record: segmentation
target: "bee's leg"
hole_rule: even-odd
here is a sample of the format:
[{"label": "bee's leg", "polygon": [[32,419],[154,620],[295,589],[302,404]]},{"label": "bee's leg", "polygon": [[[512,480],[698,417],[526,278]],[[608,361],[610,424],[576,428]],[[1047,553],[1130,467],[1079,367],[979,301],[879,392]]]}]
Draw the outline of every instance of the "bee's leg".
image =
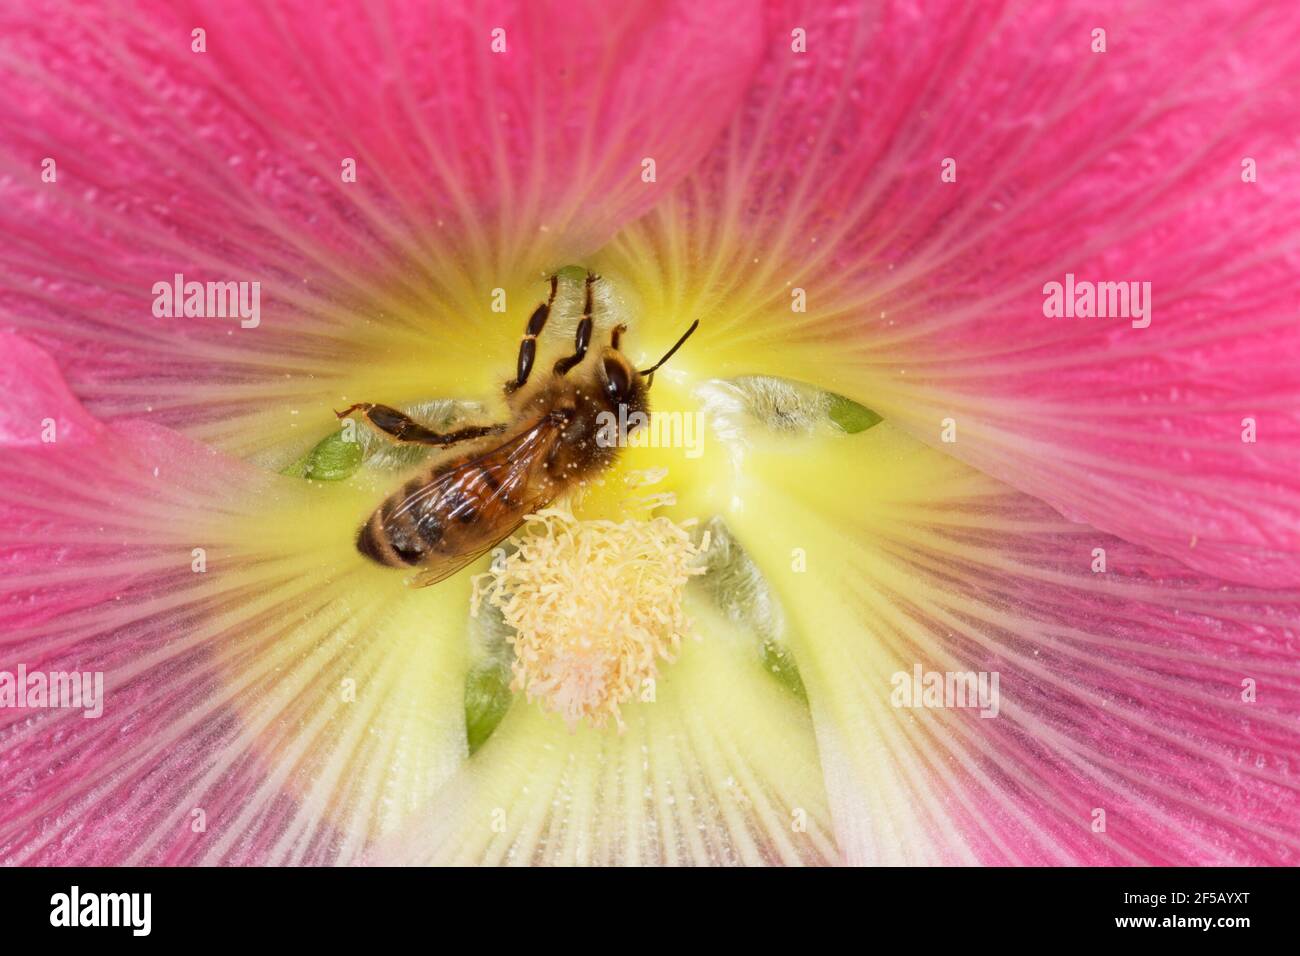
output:
[{"label": "bee's leg", "polygon": [[341,419],[359,410],[373,426],[400,442],[439,446],[445,446],[499,432],[505,428],[501,425],[465,427],[451,432],[438,433],[420,424],[403,413],[388,406],[371,403],[357,403],[341,412],[335,412],[336,416]]},{"label": "bee's leg", "polygon": [[556,374],[564,375],[583,360],[587,352],[591,337],[593,322],[592,316],[593,304],[592,284],[600,277],[588,272],[586,277],[584,311],[583,316],[576,330],[575,343],[575,353],[571,356],[563,358],[556,362],[554,369]]},{"label": "bee's leg", "polygon": [[557,293],[558,281],[558,274],[552,274],[550,278],[550,292],[546,302],[538,305],[528,323],[519,351],[516,378],[506,383],[505,390],[507,394],[512,393],[527,383],[533,364],[536,350],[536,339],[543,329],[548,318],[550,310]]}]

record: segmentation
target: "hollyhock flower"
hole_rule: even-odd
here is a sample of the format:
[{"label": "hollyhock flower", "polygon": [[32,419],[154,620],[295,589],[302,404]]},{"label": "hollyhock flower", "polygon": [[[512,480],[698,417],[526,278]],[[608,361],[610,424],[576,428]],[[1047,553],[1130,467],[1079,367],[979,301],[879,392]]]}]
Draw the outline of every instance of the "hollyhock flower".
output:
[{"label": "hollyhock flower", "polygon": [[[1297,643],[1300,614],[1300,165],[1300,13],[1273,3],[1113,4],[686,2],[593,5],[451,0],[426,4],[30,4],[0,12],[0,269],[1,694],[0,859],[11,863],[628,862],[1077,864],[1294,862],[1300,841]],[[699,330],[657,375],[650,402],[682,424],[678,442],[641,442],[563,511],[525,527],[517,544],[425,589],[357,553],[356,529],[420,465],[362,422],[347,442],[332,411],[363,401],[397,406],[434,428],[501,410],[526,320],[557,273],[557,303],[538,349],[571,350],[586,269],[598,274],[595,342],[625,322],[624,352],[644,369],[699,318]],[[30,674],[103,673],[97,718],[35,694]],[[185,282],[238,284],[227,316],[184,314]],[[1052,282],[1125,311],[1052,315]],[[615,657],[629,668],[617,690],[603,668]]]}]

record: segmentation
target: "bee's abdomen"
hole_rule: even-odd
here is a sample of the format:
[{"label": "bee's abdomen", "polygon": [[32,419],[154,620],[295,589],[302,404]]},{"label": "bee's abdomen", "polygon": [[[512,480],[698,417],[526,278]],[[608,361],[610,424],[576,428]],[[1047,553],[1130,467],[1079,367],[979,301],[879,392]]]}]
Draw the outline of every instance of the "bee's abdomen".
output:
[{"label": "bee's abdomen", "polygon": [[360,529],[356,543],[360,552],[378,563],[394,567],[410,567],[421,563],[443,540],[445,523],[437,508],[413,509],[394,514],[394,509],[407,496],[400,494],[389,498]]}]

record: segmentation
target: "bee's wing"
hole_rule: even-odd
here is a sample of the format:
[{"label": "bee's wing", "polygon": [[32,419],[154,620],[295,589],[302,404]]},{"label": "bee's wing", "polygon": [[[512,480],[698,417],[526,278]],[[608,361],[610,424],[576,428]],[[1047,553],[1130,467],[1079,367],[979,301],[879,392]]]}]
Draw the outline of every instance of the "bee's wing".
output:
[{"label": "bee's wing", "polygon": [[429,586],[447,578],[485,554],[515,531],[528,514],[547,504],[553,496],[551,490],[540,492],[534,488],[534,475],[560,436],[561,426],[547,418],[507,442],[461,463],[403,500],[394,510],[394,515],[427,506],[430,500],[454,498],[472,505],[477,512],[476,525],[492,531],[479,548],[453,553],[432,552],[410,582],[415,587]]},{"label": "bee's wing", "polygon": [[497,533],[480,548],[460,553],[432,555],[416,574],[407,580],[411,587],[423,587],[438,583],[466,567],[493,549],[518,529],[527,515],[549,503],[553,495],[537,495],[517,509],[517,517],[512,517],[508,526],[497,524]]},{"label": "bee's wing", "polygon": [[[437,583],[453,575],[490,551],[499,541],[489,543],[479,550],[455,554],[435,556],[426,566],[409,579],[407,583],[413,587],[426,587]],[[506,532],[502,539],[510,533]]]}]

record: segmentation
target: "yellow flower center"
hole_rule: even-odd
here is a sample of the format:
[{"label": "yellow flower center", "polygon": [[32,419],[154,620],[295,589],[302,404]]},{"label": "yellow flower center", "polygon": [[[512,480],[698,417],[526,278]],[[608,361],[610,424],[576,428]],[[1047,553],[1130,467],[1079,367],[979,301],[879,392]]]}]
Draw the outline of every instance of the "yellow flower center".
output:
[{"label": "yellow flower center", "polygon": [[567,510],[552,508],[536,514],[513,540],[514,552],[494,562],[491,570],[475,579],[472,612],[476,615],[484,599],[498,609],[515,634],[510,639],[515,651],[512,688],[561,716],[572,730],[583,718],[600,728],[612,717],[622,731],[621,706],[632,699],[653,700],[658,661],[673,662],[690,627],[681,603],[689,578],[705,572],[701,556],[708,547],[708,532],[697,546],[689,531],[691,521],[681,525],[663,516],[641,521],[579,520]]}]

